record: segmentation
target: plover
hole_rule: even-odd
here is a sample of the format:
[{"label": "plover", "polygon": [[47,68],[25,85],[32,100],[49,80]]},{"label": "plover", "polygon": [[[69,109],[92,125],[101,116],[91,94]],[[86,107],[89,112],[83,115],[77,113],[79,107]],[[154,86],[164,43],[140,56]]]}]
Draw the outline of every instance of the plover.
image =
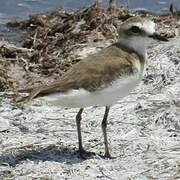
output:
[{"label": "plover", "polygon": [[80,154],[85,152],[82,144],[81,125],[82,114],[85,107],[97,105],[98,106],[105,106],[105,111],[102,123],[102,128],[105,147],[105,157],[111,157],[108,146],[107,132],[106,132],[108,113],[109,115],[110,106],[116,103],[119,99],[124,97],[130,93],[141,80],[144,68],[147,61],[147,53],[146,53],[148,45],[154,40],[167,41],[167,39],[155,32],[155,23],[147,18],[133,17],[125,21],[118,30],[118,42],[94,54],[89,56],[75,65],[57,81],[46,85],[41,85],[33,89],[30,93],[28,100],[31,100],[38,97],[43,99],[54,105],[72,108],[80,108],[80,109],[76,116],[77,130],[78,134],[79,150]]}]

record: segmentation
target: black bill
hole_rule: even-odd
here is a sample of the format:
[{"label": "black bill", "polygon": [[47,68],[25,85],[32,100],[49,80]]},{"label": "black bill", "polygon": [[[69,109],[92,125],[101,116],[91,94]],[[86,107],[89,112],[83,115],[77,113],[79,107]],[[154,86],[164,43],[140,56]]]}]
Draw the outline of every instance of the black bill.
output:
[{"label": "black bill", "polygon": [[166,41],[167,43],[168,39],[166,37],[159,35],[161,34],[155,33],[154,34],[149,36],[150,37],[156,40],[162,41]]}]

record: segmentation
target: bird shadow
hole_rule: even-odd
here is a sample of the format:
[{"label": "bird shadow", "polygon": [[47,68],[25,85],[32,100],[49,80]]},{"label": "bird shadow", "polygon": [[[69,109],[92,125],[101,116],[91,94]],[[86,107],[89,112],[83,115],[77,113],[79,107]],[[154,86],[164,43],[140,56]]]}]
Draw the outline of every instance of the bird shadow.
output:
[{"label": "bird shadow", "polygon": [[94,153],[86,158],[82,158],[76,150],[70,148],[60,147],[54,145],[50,145],[46,147],[38,147],[27,149],[19,150],[14,150],[19,152],[14,154],[13,152],[5,154],[0,156],[0,165],[8,165],[12,167],[14,167],[24,161],[29,160],[36,162],[43,161],[51,161],[68,164],[75,164],[80,163],[88,159],[95,158],[97,158],[97,156],[93,156],[94,154]]}]

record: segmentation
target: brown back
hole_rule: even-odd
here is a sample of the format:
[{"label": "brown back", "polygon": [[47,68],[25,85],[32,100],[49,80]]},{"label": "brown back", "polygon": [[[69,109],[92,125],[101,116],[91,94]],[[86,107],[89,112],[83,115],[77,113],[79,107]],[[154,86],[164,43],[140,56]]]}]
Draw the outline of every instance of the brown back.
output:
[{"label": "brown back", "polygon": [[35,88],[30,94],[29,99],[32,99],[36,97],[59,92],[67,92],[72,89],[78,89],[82,88],[89,91],[94,91],[99,90],[109,85],[119,76],[123,75],[136,73],[137,69],[132,65],[138,61],[139,61],[139,57],[133,53],[130,54],[113,45],[113,46],[108,47],[97,53],[89,56],[75,65],[66,73],[58,80],[48,85],[41,85]]}]

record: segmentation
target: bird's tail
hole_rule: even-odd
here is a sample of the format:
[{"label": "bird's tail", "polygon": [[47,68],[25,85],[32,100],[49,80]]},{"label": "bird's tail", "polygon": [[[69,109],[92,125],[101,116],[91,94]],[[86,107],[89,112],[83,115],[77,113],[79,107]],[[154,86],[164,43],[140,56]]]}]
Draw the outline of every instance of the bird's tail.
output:
[{"label": "bird's tail", "polygon": [[41,89],[37,88],[28,88],[26,89],[22,89],[18,90],[19,95],[20,94],[16,99],[15,101],[18,103],[24,103],[24,104],[29,102],[37,96],[41,91]]}]

